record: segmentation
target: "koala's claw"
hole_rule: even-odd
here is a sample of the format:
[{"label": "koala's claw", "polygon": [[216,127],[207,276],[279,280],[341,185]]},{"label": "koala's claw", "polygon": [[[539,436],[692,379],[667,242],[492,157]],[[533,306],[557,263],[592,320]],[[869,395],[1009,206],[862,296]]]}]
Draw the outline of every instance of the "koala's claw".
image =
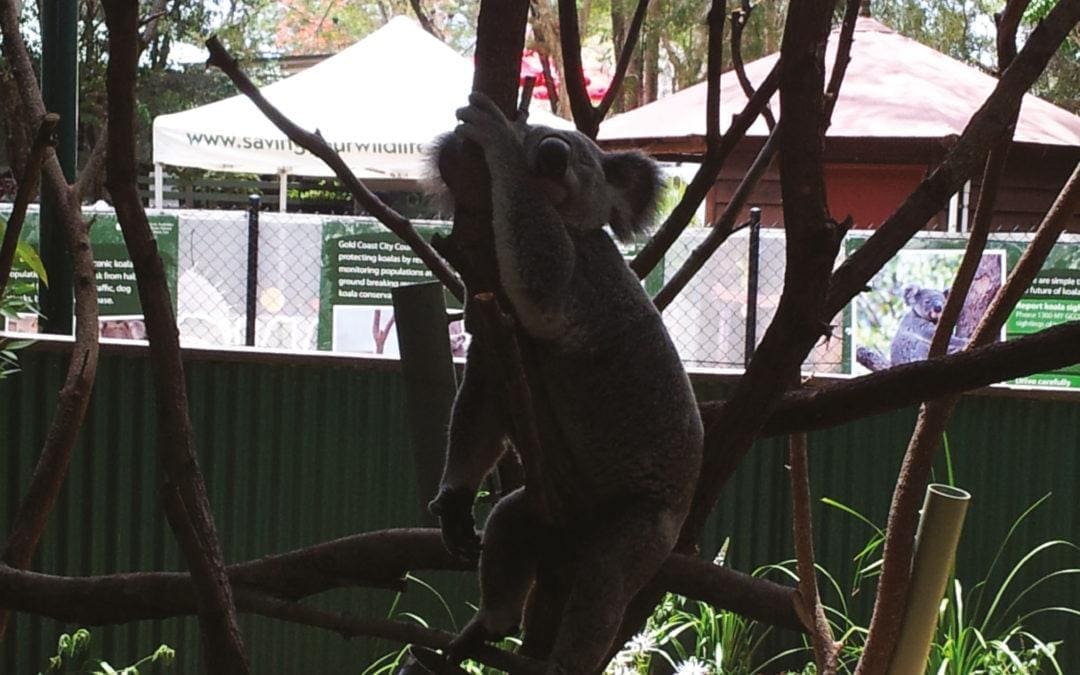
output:
[{"label": "koala's claw", "polygon": [[466,491],[443,488],[436,497],[429,503],[428,508],[431,513],[439,517],[443,543],[448,552],[457,557],[472,562],[478,561],[481,549],[481,540],[475,529],[475,523],[472,513],[474,495]]}]

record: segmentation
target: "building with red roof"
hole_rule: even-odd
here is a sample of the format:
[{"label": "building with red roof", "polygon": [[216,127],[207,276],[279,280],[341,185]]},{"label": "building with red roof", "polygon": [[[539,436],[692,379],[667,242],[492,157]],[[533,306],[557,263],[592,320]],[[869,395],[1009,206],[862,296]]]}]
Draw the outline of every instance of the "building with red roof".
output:
[{"label": "building with red roof", "polygon": [[[996,78],[901,35],[874,18],[859,17],[850,61],[826,138],[826,180],[830,210],[837,219],[852,214],[857,228],[873,228],[882,222],[942,158],[952,142],[996,85]],[[1029,94],[1024,97],[1014,139],[994,214],[994,229],[1010,231],[1037,226],[1080,157],[1080,117]],[[636,147],[662,158],[684,158],[704,153],[706,84],[701,83],[645,106],[611,118],[600,125],[599,142],[607,148]],[[710,218],[722,209],[769,133],[764,120],[759,117],[727,162],[707,204]],[[763,208],[763,223],[781,223],[779,177],[774,164],[750,198],[749,204]],[[721,127],[725,131],[733,115],[743,109],[747,99],[732,71],[721,77]],[[946,229],[950,224],[965,225],[964,202],[973,207],[978,190],[978,177],[953,217],[943,211],[927,225],[932,229]],[[779,57],[775,53],[745,65],[750,82],[762,82]],[[837,43],[835,31],[829,41],[826,63],[832,65]],[[1070,228],[1080,232],[1080,213]],[[773,97],[774,110],[778,110],[778,96]]]}]

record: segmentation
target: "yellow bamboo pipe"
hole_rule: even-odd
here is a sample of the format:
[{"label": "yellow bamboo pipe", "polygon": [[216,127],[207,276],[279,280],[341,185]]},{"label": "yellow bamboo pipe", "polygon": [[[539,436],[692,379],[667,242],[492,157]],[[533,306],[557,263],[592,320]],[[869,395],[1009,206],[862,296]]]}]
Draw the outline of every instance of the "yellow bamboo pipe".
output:
[{"label": "yellow bamboo pipe", "polygon": [[916,545],[906,613],[888,675],[924,675],[938,621],[940,605],[952,572],[957,546],[971,495],[964,490],[941,484],[930,484],[928,488],[916,537]]}]

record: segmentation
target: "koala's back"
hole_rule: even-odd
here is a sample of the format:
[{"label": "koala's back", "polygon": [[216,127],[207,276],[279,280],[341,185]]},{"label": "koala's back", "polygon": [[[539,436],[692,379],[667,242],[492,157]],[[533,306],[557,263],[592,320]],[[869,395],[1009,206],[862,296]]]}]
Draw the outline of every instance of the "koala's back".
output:
[{"label": "koala's back", "polygon": [[576,268],[567,310],[567,331],[554,340],[536,340],[543,386],[556,416],[558,438],[545,439],[545,445],[555,442],[566,456],[559,468],[577,473],[574,482],[579,491],[585,487],[597,501],[621,497],[650,498],[665,502],[684,499],[697,479],[701,459],[702,429],[696,400],[678,354],[657,311],[607,235],[598,231],[579,243]]},{"label": "koala's back", "polygon": [[897,365],[927,358],[930,345],[936,326],[933,322],[920,316],[916,309],[911,309],[903,318],[892,341],[890,355],[892,365]]}]

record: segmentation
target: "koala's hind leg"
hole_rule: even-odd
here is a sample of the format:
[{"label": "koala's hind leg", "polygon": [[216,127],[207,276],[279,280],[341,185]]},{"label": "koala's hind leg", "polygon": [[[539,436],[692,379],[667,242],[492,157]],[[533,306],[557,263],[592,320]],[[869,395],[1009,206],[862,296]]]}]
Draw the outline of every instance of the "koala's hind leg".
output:
[{"label": "koala's hind leg", "polygon": [[585,675],[602,672],[605,659],[618,633],[625,610],[634,597],[654,576],[675,546],[684,514],[668,510],[649,509],[636,505],[603,522],[584,536],[576,573],[551,655],[549,673],[561,675]]},{"label": "koala's hind leg", "polygon": [[481,641],[500,639],[518,631],[524,607],[535,579],[538,548],[543,543],[545,529],[530,514],[523,487],[498,501],[489,517],[483,535],[483,546],[480,559],[480,577],[481,595],[480,608],[450,649],[451,656],[456,656],[466,647]]},{"label": "koala's hind leg", "polygon": [[484,478],[498,462],[505,449],[504,439],[506,430],[499,400],[492,384],[486,361],[486,350],[475,340],[469,348],[465,373],[453,405],[445,463],[438,494],[429,504],[429,511],[439,517],[445,545],[449,551],[464,558],[475,560],[479,553],[480,541],[476,534],[472,511],[476,493]]}]

